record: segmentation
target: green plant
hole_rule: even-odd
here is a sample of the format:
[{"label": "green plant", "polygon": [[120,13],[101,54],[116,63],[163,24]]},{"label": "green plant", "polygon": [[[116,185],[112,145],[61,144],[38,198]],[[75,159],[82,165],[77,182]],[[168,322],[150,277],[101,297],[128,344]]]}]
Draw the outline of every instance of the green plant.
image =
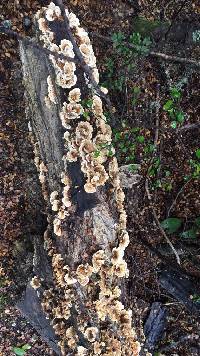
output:
[{"label": "green plant", "polygon": [[133,44],[135,50],[137,54],[142,55],[147,55],[149,53],[152,42],[149,36],[148,38],[147,36],[143,38],[140,33],[136,32],[134,32],[129,38],[129,43]]},{"label": "green plant", "polygon": [[90,111],[92,107],[93,101],[92,99],[83,99],[81,102],[81,104],[84,109],[83,113],[83,117],[86,119],[88,119],[89,115],[90,115]]},{"label": "green plant", "polygon": [[155,150],[156,149],[155,145],[151,143],[147,143],[144,148],[144,153],[147,155],[152,154]]},{"label": "green plant", "polygon": [[200,148],[198,148],[195,153],[196,156],[199,160],[200,158]]},{"label": "green plant", "polygon": [[[155,162],[155,164],[152,168],[152,165],[149,169],[151,173],[151,177],[155,178],[153,179],[151,182],[151,187],[150,185],[151,190],[155,190],[155,189],[159,188],[166,192],[170,192],[173,188],[172,181],[171,172],[167,170],[164,170],[163,175],[161,178],[155,179],[156,175],[157,176],[158,171],[160,168],[160,162],[158,161],[159,162]],[[153,172],[152,170],[153,167]]]},{"label": "green plant", "polygon": [[25,355],[27,350],[31,349],[31,346],[28,344],[26,344],[20,347],[13,347],[12,351],[16,354],[14,355],[23,356]]},{"label": "green plant", "polygon": [[149,53],[151,42],[152,44],[150,37],[145,37],[143,38],[139,32],[135,32],[131,34],[127,40],[127,42],[125,42],[125,36],[122,32],[120,32],[112,34],[113,46],[115,48],[118,53],[118,54],[129,57],[129,58],[139,54],[140,55],[144,55]]},{"label": "green plant", "polygon": [[174,217],[170,217],[172,218],[168,218],[162,221],[160,225],[161,225],[164,230],[166,230],[166,232],[170,234],[174,233],[181,227],[182,223],[182,219]]},{"label": "green plant", "polygon": [[94,157],[96,158],[100,156],[101,155],[101,151],[104,149],[107,149],[108,152],[107,153],[108,156],[111,157],[114,155],[113,144],[111,143],[101,143],[103,144],[99,144],[97,149],[94,152]]},{"label": "green plant", "polygon": [[138,87],[134,87],[133,89],[132,87],[132,92],[131,103],[134,107],[137,103],[141,92],[141,89]]},{"label": "green plant", "polygon": [[[102,84],[113,90],[123,91],[126,80],[134,69],[135,63],[135,59],[139,56],[144,56],[148,54],[150,50],[151,43],[151,39],[148,37],[142,37],[140,33],[136,32],[132,33],[127,39],[122,32],[117,32],[112,35],[113,46],[114,52],[112,57],[107,60],[106,65],[106,81]],[[139,88],[133,88],[132,105],[135,105],[139,96]],[[117,67],[119,70],[115,71]],[[120,68],[118,67],[120,62]]]},{"label": "green plant", "polygon": [[155,177],[160,166],[160,159],[156,157],[154,158],[153,158],[152,162],[149,168],[148,169],[148,173],[149,177]]},{"label": "green plant", "polygon": [[[167,233],[172,234],[178,231],[182,225],[183,221],[181,218],[171,217],[162,221],[161,224],[162,227]],[[197,217],[194,221],[191,228],[185,231],[181,232],[180,232],[179,236],[186,239],[195,239],[200,231],[200,217]]]},{"label": "green plant", "polygon": [[195,239],[200,230],[200,217],[197,217],[194,221],[194,222],[191,228],[190,229],[185,231],[180,234],[180,235],[182,238],[186,238]]},{"label": "green plant", "polygon": [[106,70],[106,79],[103,83],[103,86],[107,87],[113,90],[115,90],[122,91],[125,83],[126,77],[124,72],[120,72],[119,70],[117,77],[116,76],[116,72],[117,62],[116,64],[117,57],[116,59],[114,55],[113,58],[108,58],[105,64]]},{"label": "green plant", "polygon": [[192,300],[193,301],[197,303],[200,303],[200,295],[196,294],[194,294],[194,296],[193,294],[191,298]]},{"label": "green plant", "polygon": [[137,172],[140,166],[137,164],[129,164],[129,170],[133,173]]},{"label": "green plant", "polygon": [[145,141],[145,137],[142,135],[138,135],[137,138],[136,138],[139,143],[143,144]]},{"label": "green plant", "polygon": [[89,108],[88,109],[92,108],[93,102],[93,100],[89,98],[90,99],[84,99],[81,101],[81,105],[85,108]]},{"label": "green plant", "polygon": [[170,90],[170,99],[166,101],[164,105],[163,106],[163,110],[167,112],[171,120],[171,126],[172,128],[176,128],[178,124],[182,124],[185,118],[185,116],[183,112],[180,108],[181,91],[178,87],[172,87]]},{"label": "green plant", "polygon": [[198,148],[195,152],[195,158],[189,160],[189,164],[191,169],[191,175],[186,176],[185,179],[185,180],[189,180],[189,179],[193,178],[195,179],[200,178],[200,148]]},{"label": "green plant", "polygon": [[124,122],[121,131],[117,130],[118,129],[113,129],[113,142],[116,150],[116,154],[119,160],[131,165],[135,163],[136,154],[138,149],[141,151],[145,142],[145,138],[143,134],[141,129],[137,127],[130,129],[127,124],[128,123]]},{"label": "green plant", "polygon": [[162,26],[162,28],[168,28],[169,24],[168,22],[164,22],[159,20],[151,20],[144,18],[146,17],[139,16],[138,17],[134,17],[133,27],[135,32],[139,32],[142,36],[146,36],[151,34],[151,32],[155,30],[157,28]]}]

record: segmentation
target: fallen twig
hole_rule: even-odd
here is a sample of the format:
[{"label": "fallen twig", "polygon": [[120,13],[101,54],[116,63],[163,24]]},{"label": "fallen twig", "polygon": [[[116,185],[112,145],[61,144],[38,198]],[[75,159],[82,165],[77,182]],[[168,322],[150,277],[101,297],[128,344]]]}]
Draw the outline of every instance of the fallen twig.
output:
[{"label": "fallen twig", "polygon": [[161,226],[155,210],[152,204],[151,197],[149,190],[149,187],[148,182],[149,184],[148,177],[145,182],[145,188],[152,212],[154,219],[158,227],[166,241],[169,245],[174,253],[174,254],[176,257],[177,262],[180,266],[180,258],[175,248],[170,240]]},{"label": "fallen twig", "polygon": [[192,178],[192,176],[181,188],[178,192],[176,196],[169,209],[168,210],[167,216],[169,217],[171,211],[175,205],[177,201],[178,198],[188,184],[191,182]]},{"label": "fallen twig", "polygon": [[[162,234],[174,253],[176,257],[178,265],[179,263],[180,265],[180,258],[177,252],[172,243],[168,237],[160,224],[160,223],[155,210],[152,204],[151,196],[149,190],[149,181],[148,174],[145,181],[145,188],[152,212],[154,219],[156,223]],[[158,138],[159,132],[158,127],[155,132],[154,145],[156,148],[158,143]],[[156,126],[159,127],[159,104],[156,108]],[[154,151],[150,163],[150,166],[155,156],[156,151]],[[157,94],[157,102],[159,102],[159,89],[158,87]]]},{"label": "fallen twig", "polygon": [[[200,62],[193,59],[183,58],[185,57],[174,56],[168,55],[164,53],[154,51],[150,51],[148,54],[153,57],[161,58],[162,59],[168,61],[180,63],[193,65],[199,67],[200,67]],[[95,32],[90,33],[93,37],[97,37],[111,43],[113,43],[113,41],[111,37],[101,35]],[[137,49],[137,46],[126,41],[123,42],[128,48]]]},{"label": "fallen twig", "polygon": [[177,129],[176,131],[180,131],[179,132],[192,129],[199,128],[200,128],[200,121],[199,123],[189,124],[183,126]]},{"label": "fallen twig", "polygon": [[151,51],[150,50],[149,55],[152,56],[163,59],[164,60],[174,62],[186,64],[190,64],[195,66],[200,67],[200,62],[197,61],[193,59],[183,58],[185,57],[173,56],[169,55],[159,52]]}]

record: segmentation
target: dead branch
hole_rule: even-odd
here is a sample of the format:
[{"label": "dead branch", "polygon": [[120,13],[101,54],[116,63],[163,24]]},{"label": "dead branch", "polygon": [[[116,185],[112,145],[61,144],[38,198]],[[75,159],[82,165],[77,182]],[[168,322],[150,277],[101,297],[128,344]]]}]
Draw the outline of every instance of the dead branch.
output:
[{"label": "dead branch", "polygon": [[78,46],[75,40],[74,40],[72,32],[71,32],[65,12],[63,12],[63,8],[65,8],[62,2],[63,1],[58,0],[57,2],[61,9],[63,13],[63,17],[65,20],[65,25],[67,26],[67,30],[70,38],[71,43],[72,42],[77,59],[72,58],[56,52],[50,50],[42,46],[31,39],[27,37],[23,36],[16,32],[12,30],[8,29],[3,26],[0,26],[0,33],[7,35],[10,37],[19,41],[22,41],[25,45],[29,45],[38,50],[43,52],[48,55],[53,55],[56,59],[60,59],[70,61],[68,62],[73,62],[80,65],[88,76],[90,80],[91,85],[98,95],[104,99],[112,115],[112,107],[111,102],[109,98],[106,94],[104,94],[95,80],[93,76],[92,69],[86,64]]},{"label": "dead branch", "polygon": [[145,188],[149,202],[150,202],[150,208],[151,208],[154,219],[159,229],[166,241],[169,245],[174,253],[176,257],[177,262],[180,266],[180,258],[175,248],[170,240],[161,226],[155,210],[152,204],[150,192],[149,191],[148,179],[147,177],[145,184]]},{"label": "dead branch", "polygon": [[192,178],[190,178],[181,188],[178,192],[169,209],[168,210],[167,216],[169,217],[171,211],[175,205],[177,201],[177,200],[180,195],[184,190],[189,183],[191,182]]},{"label": "dead branch", "polygon": [[21,41],[25,44],[23,45],[27,45],[31,46],[39,51],[41,51],[48,55],[53,55],[56,59],[60,59],[69,61],[70,62],[79,63],[79,61],[78,60],[50,50],[35,42],[35,41],[28,37],[23,36],[16,32],[12,30],[8,29],[3,26],[0,26],[0,33],[3,34],[7,35],[10,37],[19,41]]},{"label": "dead branch", "polygon": [[197,61],[193,59],[184,58],[184,57],[173,56],[158,52],[150,51],[149,55],[155,57],[160,58],[166,61],[177,62],[177,63],[190,64],[194,66],[200,67],[200,62]]},{"label": "dead branch", "polygon": [[[166,61],[176,62],[178,63],[189,64],[195,66],[200,67],[200,62],[193,59],[183,58],[185,57],[174,56],[168,55],[164,53],[154,51],[150,51],[149,54],[149,56],[156,57],[162,59]],[[111,43],[113,43],[113,42],[112,38],[105,36],[99,34],[95,32],[90,33],[93,37],[97,37]],[[128,48],[133,49],[137,49],[135,45],[130,43],[126,41],[125,41],[122,43],[128,47]]]},{"label": "dead branch", "polygon": [[198,128],[200,128],[200,123],[196,123],[192,124],[188,124],[183,126],[176,130],[179,132],[180,132],[193,129]]}]

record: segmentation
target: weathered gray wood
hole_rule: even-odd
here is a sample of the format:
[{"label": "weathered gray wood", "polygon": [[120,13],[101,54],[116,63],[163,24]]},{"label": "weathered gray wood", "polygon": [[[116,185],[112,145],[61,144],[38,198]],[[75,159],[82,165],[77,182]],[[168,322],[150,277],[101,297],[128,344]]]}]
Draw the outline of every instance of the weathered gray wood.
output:
[{"label": "weathered gray wood", "polygon": [[60,179],[60,173],[63,169],[63,163],[62,158],[63,154],[62,135],[63,130],[59,116],[59,112],[61,109],[61,104],[59,92],[57,92],[58,105],[52,104],[51,109],[48,109],[44,99],[48,92],[47,83],[48,74],[54,77],[54,72],[50,62],[50,61],[45,54],[30,46],[26,46],[22,43],[20,43],[20,53],[22,64],[25,90],[26,106],[27,120],[30,121],[35,135],[39,145],[41,157],[48,169],[48,182],[50,190],[56,190],[56,186],[59,185]]}]

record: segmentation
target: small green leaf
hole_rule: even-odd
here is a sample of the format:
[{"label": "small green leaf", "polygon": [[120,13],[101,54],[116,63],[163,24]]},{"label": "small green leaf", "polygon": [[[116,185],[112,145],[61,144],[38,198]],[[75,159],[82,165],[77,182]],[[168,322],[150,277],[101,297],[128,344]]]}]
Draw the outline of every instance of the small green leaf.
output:
[{"label": "small green leaf", "polygon": [[158,158],[156,158],[153,163],[156,169],[157,168],[160,166],[160,159]]},{"label": "small green leaf", "polygon": [[15,347],[11,350],[18,356],[24,356],[26,352],[26,351],[21,348]]},{"label": "small green leaf", "polygon": [[182,233],[181,232],[181,237],[186,238],[190,238],[195,239],[197,236],[197,232],[196,230],[192,228],[192,229],[186,231]]},{"label": "small green leaf", "polygon": [[141,91],[140,87],[137,87],[137,86],[132,89],[132,90],[134,94],[139,94]]},{"label": "small green leaf", "polygon": [[150,37],[146,37],[143,39],[143,43],[146,47],[147,46],[151,45],[152,41],[151,41]]},{"label": "small green leaf", "polygon": [[129,148],[125,147],[121,149],[123,153],[125,153],[129,150],[127,149]]},{"label": "small green leaf", "polygon": [[153,168],[149,168],[148,173],[148,174],[150,177],[154,177],[156,173],[156,170]]},{"label": "small green leaf", "polygon": [[129,147],[130,150],[135,150],[136,146],[136,144],[131,141]]},{"label": "small green leaf", "polygon": [[114,137],[117,142],[121,137],[121,133],[119,132],[117,132]]},{"label": "small green leaf", "polygon": [[94,152],[94,157],[97,158],[100,156],[100,152],[101,151],[97,150],[95,151]]},{"label": "small green leaf", "polygon": [[181,111],[180,111],[176,113],[176,118],[178,122],[182,123],[184,121],[185,117],[183,112]]},{"label": "small green leaf", "polygon": [[139,131],[141,129],[137,127],[134,127],[136,128],[132,128],[131,131],[130,129],[131,133],[135,133]]},{"label": "small green leaf", "polygon": [[111,37],[113,41],[115,46],[121,44],[122,41],[125,40],[125,37],[123,33],[121,32],[117,32],[119,33],[113,33],[113,35]]},{"label": "small green leaf", "polygon": [[128,169],[132,172],[136,172],[138,169],[139,168],[137,164],[130,164],[128,167]]},{"label": "small green leaf", "polygon": [[195,153],[197,158],[200,159],[200,148],[198,149],[197,149]]},{"label": "small green leaf", "polygon": [[200,217],[197,217],[195,220],[195,224],[199,227],[200,227]]},{"label": "small green leaf", "polygon": [[168,192],[170,192],[171,191],[173,187],[171,183],[164,183],[163,185],[163,189]]},{"label": "small green leaf", "polygon": [[172,98],[176,99],[180,99],[181,95],[180,91],[176,88],[175,87],[170,90],[170,91]]},{"label": "small green leaf", "polygon": [[168,177],[172,174],[171,173],[170,171],[165,171],[165,176]]},{"label": "small green leaf", "polygon": [[170,110],[173,106],[173,101],[171,100],[169,100],[164,104],[163,109],[166,111]]},{"label": "small green leaf", "polygon": [[188,181],[190,178],[191,177],[187,175],[185,176],[184,177],[184,181]]},{"label": "small green leaf", "polygon": [[83,117],[87,119],[89,116],[89,112],[88,111],[84,111],[83,113]]},{"label": "small green leaf", "polygon": [[170,126],[174,129],[176,129],[177,125],[177,122],[176,121],[172,121]]},{"label": "small green leaf", "polygon": [[171,234],[177,231],[180,227],[182,223],[182,219],[178,218],[169,218],[165,219],[165,220],[161,222],[161,225],[164,230],[168,230],[166,231]]},{"label": "small green leaf", "polygon": [[192,297],[192,301],[198,303],[200,303],[200,295],[196,294],[195,293]]},{"label": "small green leaf", "polygon": [[23,345],[22,348],[23,350],[27,350],[31,349],[31,345],[27,344]]},{"label": "small green leaf", "polygon": [[159,178],[157,181],[156,179],[155,186],[157,188],[161,188],[162,186],[161,180]]},{"label": "small green leaf", "polygon": [[141,136],[137,136],[137,141],[140,143],[144,143],[145,139],[144,136],[140,135]]}]

